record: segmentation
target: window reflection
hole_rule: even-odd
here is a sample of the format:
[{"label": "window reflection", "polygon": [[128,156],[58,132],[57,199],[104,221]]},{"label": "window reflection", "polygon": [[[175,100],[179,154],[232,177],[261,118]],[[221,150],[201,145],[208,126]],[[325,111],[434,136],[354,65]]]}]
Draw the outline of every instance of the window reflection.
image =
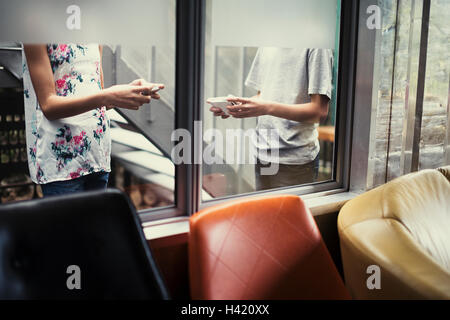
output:
[{"label": "window reflection", "polygon": [[[160,119],[155,117],[162,117],[167,124],[172,124],[174,120],[174,77],[175,71],[174,60],[168,59],[174,56],[174,46],[111,46],[106,51],[104,63],[105,82],[113,84],[127,81],[134,78],[142,78],[157,82],[164,82],[165,88],[160,91],[161,98],[157,101],[153,99],[150,104],[145,105],[137,111],[116,109],[107,111],[111,120],[112,164],[109,187],[117,188],[127,193],[137,210],[169,206],[174,205],[175,167],[168,155],[171,146],[158,138],[166,134],[158,127]],[[161,110],[167,110],[163,114]]]},{"label": "window reflection", "polygon": [[[207,1],[205,90],[204,121],[204,133],[214,129],[217,134],[205,134],[204,139],[204,151],[214,147],[217,156],[223,159],[223,163],[203,163],[203,187],[213,198],[256,191],[328,181],[333,178],[335,127],[335,107],[336,69],[334,63],[338,49],[335,44],[328,42],[329,48],[306,46],[314,42],[309,36],[301,46],[297,40],[282,46],[268,46],[269,43],[280,43],[279,39],[266,38],[262,40],[247,39],[245,35],[258,33],[257,29],[234,35],[236,46],[230,46],[231,37],[227,36],[221,21],[216,21],[221,14],[226,17],[228,13],[216,11],[214,1]],[[317,25],[328,26],[326,38],[336,38],[335,22],[319,20],[313,22]],[[276,29],[288,39],[292,39],[293,30],[277,24]],[[267,23],[273,23],[285,15],[281,4],[276,14]],[[259,9],[248,13],[252,21],[260,19]],[[326,12],[334,11],[337,17],[336,3],[330,2]],[[254,43],[263,42],[261,47],[242,46],[242,43]],[[220,99],[236,105],[229,107],[220,106]],[[282,1],[287,7],[296,6],[291,0]],[[223,148],[218,141],[219,137],[223,138]],[[221,38],[225,39],[226,45],[221,45]],[[234,136],[227,136],[228,132],[235,132]],[[307,8],[309,1],[302,1]],[[303,27],[311,27],[308,21]],[[218,31],[219,39],[214,37]]]},{"label": "window reflection", "polygon": [[[159,93],[161,98],[144,105],[139,110],[109,109],[103,116],[105,126],[96,131],[92,140],[84,145],[92,148],[97,145],[97,140],[106,130],[111,143],[111,172],[109,176],[108,187],[116,187],[126,192],[138,210],[173,205],[174,201],[174,166],[168,156],[170,145],[163,139],[173,128],[164,124],[174,124],[175,54],[175,0],[163,2],[158,14],[165,17],[167,28],[142,45],[91,45],[88,51],[96,54],[95,68],[91,68],[98,77],[88,82],[82,74],[71,86],[77,86],[79,96],[90,92],[80,90],[92,84],[98,90],[121,84],[130,84],[137,79],[143,79],[147,82],[164,83],[165,87]],[[12,58],[7,61],[0,61],[1,71],[5,62],[5,74],[17,77],[16,81],[0,81],[0,102],[8,106],[0,116],[0,121],[3,126],[0,130],[0,137],[2,165],[0,172],[0,190],[2,203],[42,197],[42,188],[31,181],[27,163],[30,155],[25,143],[24,126],[25,122],[23,102],[31,93],[23,88],[21,74],[29,69],[12,70]],[[50,47],[58,51],[65,52],[62,48],[75,48],[79,57],[85,57],[86,50],[84,46],[73,44],[68,45],[60,44]],[[10,51],[17,52],[18,66],[23,56],[20,43],[2,43],[1,47],[14,47]],[[78,172],[73,172],[70,179],[76,179]],[[73,135],[69,133],[64,137],[70,140]],[[56,82],[58,91],[62,81]],[[85,64],[83,72],[87,73]]]},{"label": "window reflection", "polygon": [[132,125],[114,110],[110,110],[109,114],[112,124],[111,132],[112,140],[112,169],[109,182],[109,187],[117,188],[127,193],[137,210],[168,206],[174,204],[174,167],[170,160],[164,156],[158,148],[147,139]]}]

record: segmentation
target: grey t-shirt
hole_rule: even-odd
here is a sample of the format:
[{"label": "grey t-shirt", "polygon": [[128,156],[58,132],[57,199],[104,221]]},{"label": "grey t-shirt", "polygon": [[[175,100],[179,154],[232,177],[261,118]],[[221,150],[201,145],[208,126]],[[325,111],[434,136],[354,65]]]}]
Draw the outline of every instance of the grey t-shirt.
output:
[{"label": "grey t-shirt", "polygon": [[[261,92],[261,99],[289,104],[303,104],[311,101],[310,95],[315,94],[327,95],[331,100],[333,53],[332,49],[306,49],[274,48],[259,48],[254,60],[245,84]],[[303,164],[313,161],[318,154],[320,149],[318,139],[317,124],[298,122],[270,116],[259,116],[256,130],[257,138],[253,142],[258,158],[263,161],[285,164]],[[273,135],[273,129],[277,129],[276,135]]]}]

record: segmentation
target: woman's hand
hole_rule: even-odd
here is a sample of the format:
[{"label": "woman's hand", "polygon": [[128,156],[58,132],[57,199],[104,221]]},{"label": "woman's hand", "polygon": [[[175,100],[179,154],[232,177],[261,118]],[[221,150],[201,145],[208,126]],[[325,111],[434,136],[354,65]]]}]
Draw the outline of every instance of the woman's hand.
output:
[{"label": "woman's hand", "polygon": [[104,104],[109,107],[110,106],[128,109],[137,110],[144,104],[150,103],[151,99],[151,91],[152,87],[150,86],[121,85],[115,85],[103,90],[102,93],[104,100]]},{"label": "woman's hand", "polygon": [[[148,82],[144,79],[136,79],[130,83],[130,85],[139,86],[149,86],[153,88],[150,90],[154,90],[155,88],[164,89],[164,84],[156,84]],[[150,96],[154,99],[160,99],[160,95],[156,92],[151,92]]]},{"label": "woman's hand", "polygon": [[230,103],[234,103],[234,105],[227,106],[228,113],[235,118],[243,118],[256,117],[269,114],[269,111],[271,103],[261,100],[258,98],[226,98]]},{"label": "woman's hand", "polygon": [[133,81],[127,85],[116,85],[111,87],[107,89],[104,89],[102,93],[105,99],[106,104],[108,109],[115,107],[130,109],[134,110],[138,110],[143,104],[150,103],[151,99],[160,99],[160,95],[156,92],[153,92],[155,88],[163,89],[165,85],[161,84],[156,84],[150,83],[143,79],[138,79]]}]

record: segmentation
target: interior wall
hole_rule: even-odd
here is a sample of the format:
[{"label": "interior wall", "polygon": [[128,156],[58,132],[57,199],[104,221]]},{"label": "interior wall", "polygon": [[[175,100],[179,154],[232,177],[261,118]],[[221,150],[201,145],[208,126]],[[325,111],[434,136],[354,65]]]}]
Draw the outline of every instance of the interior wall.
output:
[{"label": "interior wall", "polygon": [[164,278],[172,299],[179,300],[190,299],[189,286],[188,263],[188,239],[187,234],[165,238],[155,239],[148,242],[157,263]]},{"label": "interior wall", "polygon": [[338,212],[334,212],[321,215],[315,217],[316,222],[321,233],[323,239],[334,262],[342,278],[344,278],[341,256],[339,236],[337,226],[337,222]]}]

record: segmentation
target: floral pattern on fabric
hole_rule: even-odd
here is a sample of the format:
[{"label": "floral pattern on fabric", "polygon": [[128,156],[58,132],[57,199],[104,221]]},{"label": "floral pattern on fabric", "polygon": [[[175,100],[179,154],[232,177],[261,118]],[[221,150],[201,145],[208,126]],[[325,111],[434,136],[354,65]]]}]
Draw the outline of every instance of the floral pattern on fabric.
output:
[{"label": "floral pattern on fabric", "polygon": [[49,56],[53,74],[59,66],[65,62],[70,63],[71,61],[75,56],[74,49],[73,51],[72,46],[68,46],[67,44],[49,44],[51,45],[47,45],[47,51]]},{"label": "floral pattern on fabric", "polygon": [[67,165],[71,161],[78,156],[84,156],[90,149],[91,143],[89,139],[86,135],[86,131],[82,131],[79,135],[72,136],[71,130],[69,126],[65,125],[62,129],[60,127],[55,140],[52,144],[52,149],[56,157],[58,170],[59,171]]},{"label": "floral pattern on fabric", "polygon": [[93,114],[98,118],[97,127],[93,132],[93,135],[96,141],[100,144],[107,130],[107,127],[109,127],[109,125],[106,120],[106,108],[105,107],[101,108],[95,110],[97,111]]},{"label": "floral pattern on fabric", "polygon": [[100,68],[100,62],[97,62],[95,63],[96,67],[96,73],[98,77],[97,79],[95,78],[91,78],[91,82],[97,83],[97,84],[100,89],[102,89],[101,83]]},{"label": "floral pattern on fabric", "polygon": [[70,94],[74,94],[75,92],[76,82],[73,80],[77,80],[79,83],[83,82],[83,78],[81,74],[75,71],[73,71],[68,74],[64,74],[62,78],[56,80],[55,84],[56,90],[57,95],[62,96],[67,96],[70,92]]},{"label": "floral pattern on fabric", "polygon": [[95,168],[90,165],[89,161],[87,161],[83,163],[81,167],[79,167],[76,171],[72,172],[70,172],[69,177],[71,179],[75,179],[87,174],[95,172]]},{"label": "floral pattern on fabric", "polygon": [[[24,97],[26,124],[26,135],[28,154],[28,163],[32,180],[39,184],[74,179],[95,172],[110,172],[111,139],[109,130],[110,122],[104,106],[75,116],[54,120],[48,120],[42,112],[33,87],[27,64],[25,53],[23,51],[23,69]],[[47,44],[47,51],[54,77],[56,94],[60,96],[83,96],[95,93],[101,90],[101,76],[100,54],[98,44],[81,45],[77,44]]]},{"label": "floral pattern on fabric", "polygon": [[47,180],[44,176],[44,173],[40,165],[38,164],[37,163],[36,179],[37,180],[43,182],[47,182]]},{"label": "floral pattern on fabric", "polygon": [[[35,138],[33,143],[31,147],[29,147],[29,152],[30,158],[33,164],[36,165],[36,153],[37,147],[36,147],[38,139],[40,138],[40,136],[35,125],[35,122],[31,122],[31,133]],[[25,95],[27,99],[29,99],[29,95]]]}]

